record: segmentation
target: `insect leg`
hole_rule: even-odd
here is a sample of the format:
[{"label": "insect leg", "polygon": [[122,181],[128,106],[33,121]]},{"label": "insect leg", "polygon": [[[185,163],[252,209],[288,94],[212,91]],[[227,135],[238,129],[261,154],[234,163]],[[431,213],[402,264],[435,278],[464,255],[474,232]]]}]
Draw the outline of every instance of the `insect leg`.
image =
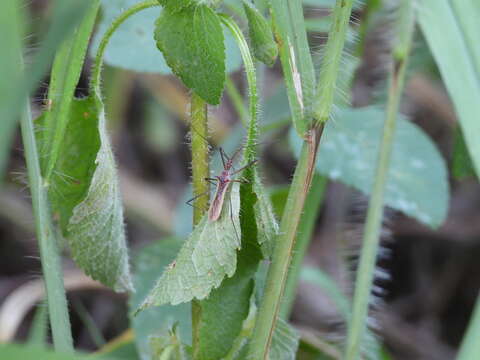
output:
[{"label": "insect leg", "polygon": [[253,165],[259,161],[256,159],[255,159],[239,169],[235,171],[231,174],[232,176],[244,170],[244,169],[249,167]]}]

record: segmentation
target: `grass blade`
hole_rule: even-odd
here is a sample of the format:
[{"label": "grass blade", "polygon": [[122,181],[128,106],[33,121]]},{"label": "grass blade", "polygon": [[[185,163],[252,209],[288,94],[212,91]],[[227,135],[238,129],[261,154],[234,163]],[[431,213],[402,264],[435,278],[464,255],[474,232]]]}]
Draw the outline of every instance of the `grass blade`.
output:
[{"label": "grass blade", "polygon": [[480,16],[480,6],[477,0],[426,0],[421,2],[418,16],[419,23],[441,73],[443,79],[457,112],[464,137],[478,177],[480,176],[480,124],[478,117],[480,110],[480,104],[478,100],[480,96],[480,50],[478,46],[478,25],[477,20]]}]

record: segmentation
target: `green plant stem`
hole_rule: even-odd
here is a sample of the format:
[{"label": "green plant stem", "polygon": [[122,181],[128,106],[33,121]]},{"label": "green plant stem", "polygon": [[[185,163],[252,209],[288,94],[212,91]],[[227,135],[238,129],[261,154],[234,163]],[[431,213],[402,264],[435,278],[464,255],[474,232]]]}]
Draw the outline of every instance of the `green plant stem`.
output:
[{"label": "green plant stem", "polygon": [[241,121],[246,128],[247,124],[248,118],[248,114],[244,104],[243,99],[238,89],[233,81],[230,76],[227,76],[225,84],[226,86],[226,90],[232,102],[234,108]]},{"label": "green plant stem", "polygon": [[90,5],[82,21],[71,36],[63,42],[55,56],[50,79],[47,104],[49,111],[46,112],[44,125],[45,132],[43,135],[44,139],[43,146],[45,148],[40,149],[42,156],[41,160],[47,161],[46,165],[41,167],[45,172],[45,180],[47,184],[52,176],[69,120],[68,116],[75,89],[80,77],[89,41],[96,19],[100,4],[100,0],[90,0]]},{"label": "green plant stem", "polygon": [[245,151],[244,162],[247,163],[255,159],[256,151],[256,143],[258,136],[258,120],[257,122],[258,105],[257,82],[254,62],[247,42],[242,32],[236,23],[227,15],[222,15],[222,21],[229,29],[232,33],[239,47],[242,57],[247,78],[249,97],[249,116],[250,116],[248,129],[247,140],[245,147]]},{"label": "green plant stem", "polygon": [[402,36],[399,43],[393,49],[394,61],[390,70],[388,97],[386,115],[382,141],[379,151],[379,156],[372,194],[369,204],[363,239],[363,243],[358,270],[353,301],[352,316],[348,329],[347,344],[345,355],[345,360],[356,360],[360,358],[362,338],[366,328],[366,321],[368,313],[368,308],[376,263],[384,203],[384,193],[388,175],[390,156],[392,151],[397,115],[404,86],[405,75],[412,39],[414,26],[413,5],[413,0],[407,0],[402,3],[400,25],[396,32]]},{"label": "green plant stem", "polygon": [[287,280],[289,268],[293,254],[298,226],[313,176],[319,140],[323,131],[323,126],[309,132],[306,140],[303,144],[301,152],[284,210],[277,240],[271,264],[268,271],[265,292],[259,310],[247,358],[267,360],[270,345],[283,298],[284,291]]},{"label": "green plant stem", "polygon": [[110,39],[113,34],[121,24],[131,16],[144,9],[152,7],[160,6],[160,3],[156,0],[149,0],[137,4],[133,6],[126,10],[114,20],[106,31],[102,38],[97,51],[93,65],[91,78],[90,83],[90,90],[96,94],[100,94],[101,70],[102,70],[103,60],[104,53]]},{"label": "green plant stem", "polygon": [[333,13],[333,20],[329,34],[321,67],[319,78],[315,104],[314,105],[314,116],[316,124],[326,122],[330,117],[332,107],[334,102],[336,90],[336,86],[345,42],[353,3],[353,0],[337,0]]},{"label": "green plant stem", "polygon": [[[201,97],[194,93],[191,94],[191,140],[192,162],[192,177],[193,195],[195,198],[193,210],[193,225],[198,224],[205,213],[208,209],[209,195],[209,183],[205,180],[209,175],[209,152],[207,138],[208,140],[208,121],[207,104]],[[201,317],[202,313],[201,304],[199,301],[193,300],[191,304],[192,318],[192,334],[194,354],[195,359],[195,349],[198,349],[199,335]]]},{"label": "green plant stem", "polygon": [[47,301],[54,346],[57,351],[66,352],[73,352],[73,345],[67,303],[63,281],[63,274],[61,264],[61,259],[51,219],[51,214],[47,197],[47,189],[42,178],[39,159],[35,137],[35,132],[31,116],[30,105],[27,103],[23,114],[20,121],[26,159],[28,176],[35,219],[36,233],[38,238],[42,268],[45,284]]},{"label": "green plant stem", "polygon": [[284,297],[280,311],[280,315],[283,319],[287,320],[290,314],[293,303],[295,299],[296,292],[304,258],[311,240],[319,210],[323,201],[327,178],[317,174],[315,174],[313,178],[311,187],[306,200],[300,222],[298,226],[297,235],[289,272],[285,289]]},{"label": "green plant stem", "polygon": [[472,314],[471,319],[466,332],[463,338],[460,350],[457,356],[457,360],[474,360],[478,358],[478,354],[480,354],[480,343],[478,337],[480,333],[480,295],[479,293],[475,307]]}]

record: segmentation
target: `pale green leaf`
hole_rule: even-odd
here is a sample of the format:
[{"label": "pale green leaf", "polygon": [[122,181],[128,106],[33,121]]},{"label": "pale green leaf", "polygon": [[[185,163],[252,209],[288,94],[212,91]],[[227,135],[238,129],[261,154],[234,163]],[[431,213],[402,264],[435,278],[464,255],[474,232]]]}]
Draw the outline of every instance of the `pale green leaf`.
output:
[{"label": "pale green leaf", "polygon": [[[415,125],[400,115],[395,135],[393,151],[385,195],[385,204],[417,219],[430,226],[437,227],[444,221],[447,213],[449,198],[449,189],[447,171],[444,160],[430,139]],[[317,167],[319,172],[353,187],[367,194],[371,191],[375,167],[383,125],[384,114],[382,110],[374,107],[367,107],[358,109],[342,109],[338,111],[334,120],[327,123],[319,149]],[[296,135],[291,131],[291,141],[297,154],[299,153],[301,144]]]},{"label": "pale green leaf", "polygon": [[460,123],[465,140],[477,174],[480,177],[480,124],[478,115],[480,111],[480,55],[478,43],[480,8],[478,0],[424,0],[419,5],[418,18],[421,28],[441,73],[441,74],[459,117]]},{"label": "pale green leaf", "polygon": [[273,66],[278,55],[278,48],[273,36],[273,34],[269,23],[263,16],[254,6],[249,0],[244,0],[243,2],[246,15],[248,20],[250,41],[253,49],[254,56],[260,61],[269,66]]},{"label": "pale green leaf", "polygon": [[[165,333],[177,323],[177,330],[182,341],[187,344],[191,344],[191,320],[190,303],[175,306],[167,305],[146,309],[137,315],[131,317],[131,325],[135,335],[135,342],[140,356],[142,360],[150,360],[152,356],[149,339],[152,335]],[[129,309],[132,312],[139,307],[149,292],[153,283],[161,276],[164,270],[175,258],[182,245],[181,241],[175,238],[171,238],[157,241],[141,249],[138,255],[134,260],[134,275],[133,279],[136,292],[132,294],[129,304]]]},{"label": "pale green leaf", "polygon": [[170,264],[151,291],[139,310],[155,305],[157,306],[169,303],[173,305],[189,301],[195,298],[200,300],[205,298],[210,294],[211,290],[218,287],[226,276],[230,277],[235,273],[237,258],[237,251],[240,247],[240,228],[239,213],[240,203],[238,183],[233,183],[225,197],[222,212],[219,219],[215,221],[210,221],[207,214],[202,219],[183,246],[174,262]]},{"label": "pale green leaf", "polygon": [[150,347],[152,351],[152,355],[151,360],[192,360],[192,352],[190,347],[188,347],[182,342],[178,332],[178,327],[173,325],[173,328],[167,332],[169,333],[150,337]]},{"label": "pale green leaf", "polygon": [[269,353],[269,360],[295,360],[299,342],[299,336],[296,330],[289,324],[285,321],[279,317],[273,334],[272,341]]},{"label": "pale green leaf", "polygon": [[[168,74],[172,72],[167,65],[161,52],[159,52],[154,39],[155,23],[162,11],[162,6],[157,8],[148,8],[137,13],[126,20],[115,32],[112,36],[106,48],[104,59],[105,63],[117,67],[140,72],[159,73]],[[93,40],[90,54],[93,58],[97,50],[102,37],[108,27],[118,15],[130,7],[143,1],[141,0],[102,0],[102,17]],[[226,65],[227,71],[231,72],[239,69],[241,62],[241,57],[234,40],[228,32],[224,32],[225,36],[226,60]]]},{"label": "pale green leaf", "polygon": [[0,344],[0,359],[10,359],[33,360],[84,360],[89,359],[85,356],[78,355],[55,352],[52,350],[47,350],[41,347],[33,346],[23,346],[15,344]]},{"label": "pale green leaf", "polygon": [[257,200],[254,206],[255,215],[257,230],[257,242],[261,245],[262,251],[265,257],[268,258],[272,256],[276,237],[278,235],[279,227],[275,216],[270,198],[262,182],[257,170],[255,169],[253,177],[253,192],[256,194]]},{"label": "pale green leaf", "polygon": [[219,104],[225,81],[225,49],[223,32],[220,21],[215,12],[205,5],[201,5],[194,7],[190,7],[174,13],[167,11],[163,11],[156,23],[155,37],[158,47],[162,52],[168,64],[174,73],[181,78],[185,85],[196,93],[210,104]]},{"label": "pale green leaf", "polygon": [[118,182],[118,178],[114,158],[106,131],[105,117],[102,103],[93,97],[82,100],[76,99],[72,101],[67,129],[61,147],[60,153],[49,188],[49,194],[53,211],[57,218],[71,249],[73,259],[91,277],[118,291],[132,290],[123,219],[123,211]]}]

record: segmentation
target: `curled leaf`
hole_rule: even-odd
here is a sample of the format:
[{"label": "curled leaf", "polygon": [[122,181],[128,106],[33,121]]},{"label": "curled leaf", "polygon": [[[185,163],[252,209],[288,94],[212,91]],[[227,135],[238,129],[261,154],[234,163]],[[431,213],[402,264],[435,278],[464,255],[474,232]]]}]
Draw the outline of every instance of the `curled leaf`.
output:
[{"label": "curled leaf", "polygon": [[278,48],[273,36],[273,33],[269,23],[257,9],[248,0],[244,0],[243,3],[245,12],[247,16],[249,28],[249,34],[254,55],[258,60],[269,66],[273,66],[278,56]]},{"label": "curled leaf", "polygon": [[[53,212],[71,249],[73,259],[88,275],[117,291],[127,291],[133,289],[131,281],[123,218],[123,211],[115,162],[106,130],[103,106],[99,99],[91,97],[83,100],[74,99],[70,109],[69,120],[59,156],[54,169],[54,175],[49,186],[49,196]],[[37,141],[41,142],[42,138],[38,137]]]}]

